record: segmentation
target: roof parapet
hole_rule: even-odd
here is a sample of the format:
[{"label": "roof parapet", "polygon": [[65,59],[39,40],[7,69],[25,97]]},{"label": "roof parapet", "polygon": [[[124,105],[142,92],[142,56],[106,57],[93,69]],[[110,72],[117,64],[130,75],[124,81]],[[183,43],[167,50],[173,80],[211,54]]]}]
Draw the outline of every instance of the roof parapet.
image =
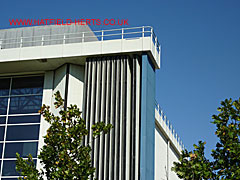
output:
[{"label": "roof parapet", "polygon": [[150,26],[143,26],[141,27],[123,28],[117,29],[113,29],[96,31],[92,31],[68,33],[63,33],[57,34],[59,33],[46,34],[30,36],[22,36],[15,38],[6,38],[0,37],[0,50],[15,48],[20,48],[37,46],[60,45],[71,44],[75,43],[96,42],[102,42],[114,40],[124,40],[143,39],[148,37],[150,39],[148,48],[145,48],[143,43],[142,45],[142,49],[150,50],[152,54],[154,60],[153,61],[155,67],[160,68],[161,47],[156,36],[152,27]]},{"label": "roof parapet", "polygon": [[185,149],[185,147],[182,141],[176,131],[173,127],[169,120],[168,120],[166,115],[165,115],[163,111],[157,102],[155,102],[156,107],[155,108],[155,118],[157,122],[157,123],[164,132],[163,132],[167,137],[168,140],[170,140],[171,144],[177,149],[178,153],[182,153],[180,152]]}]

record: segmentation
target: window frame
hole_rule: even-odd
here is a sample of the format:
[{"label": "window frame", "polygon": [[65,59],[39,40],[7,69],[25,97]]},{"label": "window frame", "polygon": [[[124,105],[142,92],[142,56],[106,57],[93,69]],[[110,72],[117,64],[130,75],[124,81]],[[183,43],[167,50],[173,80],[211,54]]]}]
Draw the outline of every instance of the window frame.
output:
[{"label": "window frame", "polygon": [[[13,97],[32,96],[42,96],[40,106],[42,106],[43,102],[44,85],[45,75],[44,73],[36,73],[38,74],[33,74],[5,76],[0,76],[0,80],[3,79],[10,79],[10,82],[8,91],[8,95],[0,96],[0,98],[6,98],[8,99],[7,106],[7,110],[6,114],[4,114],[0,115],[0,117],[5,117],[5,123],[1,124],[0,123],[0,127],[4,127],[4,137],[3,141],[0,141],[3,147],[2,148],[2,153],[0,157],[0,179],[6,179],[13,178],[11,179],[16,179],[20,176],[2,176],[3,170],[4,166],[3,168],[4,161],[8,160],[16,160],[16,158],[6,158],[4,157],[5,151],[5,144],[8,143],[21,143],[32,142],[37,143],[37,149],[39,145],[39,138],[40,140],[39,131],[40,133],[41,116],[40,118],[40,122],[36,123],[37,122],[31,123],[20,123],[8,124],[8,117],[15,116],[27,116],[38,115],[40,116],[40,113],[35,113],[13,114],[9,114],[10,104],[10,99]],[[37,94],[26,94],[20,95],[22,94],[16,95],[11,95],[11,90],[13,78],[18,78],[25,77],[23,78],[32,77],[38,77],[40,76],[43,78],[42,83],[42,92]],[[22,126],[24,125],[37,125],[39,126],[38,139],[36,140],[24,140],[10,141],[6,141],[7,135],[7,128],[10,126]],[[32,159],[37,163],[37,157],[36,157]],[[23,159],[28,159],[24,157]]]}]

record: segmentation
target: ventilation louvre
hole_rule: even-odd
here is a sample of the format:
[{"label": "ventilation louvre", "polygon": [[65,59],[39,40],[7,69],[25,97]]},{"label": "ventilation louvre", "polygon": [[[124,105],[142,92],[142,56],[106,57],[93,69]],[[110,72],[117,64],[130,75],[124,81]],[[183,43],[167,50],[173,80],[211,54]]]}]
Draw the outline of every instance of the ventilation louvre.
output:
[{"label": "ventilation louvre", "polygon": [[[113,56],[109,57],[104,57],[88,58],[86,62],[85,71],[84,103],[83,108],[83,118],[85,118],[87,123],[87,127],[90,132],[90,135],[84,139],[84,143],[90,143],[92,150],[92,164],[96,169],[95,178],[102,180],[118,180],[139,179],[139,164],[140,120],[140,74],[140,59],[137,55],[132,58],[128,56]],[[100,120],[106,123],[110,123],[115,127],[106,135],[102,135],[93,141],[91,126]]]}]

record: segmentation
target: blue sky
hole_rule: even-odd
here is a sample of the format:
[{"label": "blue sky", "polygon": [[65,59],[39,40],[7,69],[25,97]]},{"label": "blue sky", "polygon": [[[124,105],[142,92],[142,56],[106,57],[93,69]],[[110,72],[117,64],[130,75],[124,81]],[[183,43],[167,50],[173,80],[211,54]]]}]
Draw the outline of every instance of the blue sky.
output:
[{"label": "blue sky", "polygon": [[[183,140],[187,148],[191,149],[193,144],[199,140],[203,140],[207,141],[207,150],[209,155],[217,140],[214,134],[215,127],[210,123],[212,114],[216,113],[216,108],[220,105],[220,101],[230,97],[235,98],[239,98],[240,80],[239,75],[240,61],[240,0],[164,0],[132,1],[128,0],[114,1],[60,1],[50,0],[34,1],[25,0],[23,1],[2,1],[0,15],[0,28],[10,28],[9,23],[9,18],[33,18],[37,19],[46,18],[61,18],[65,19],[69,18],[74,19],[85,18],[106,19],[104,18],[127,19],[130,27],[146,25],[153,26],[156,33],[162,46],[162,67],[156,74],[157,93],[156,98],[176,130]],[[93,29],[103,29],[116,28],[112,26],[92,26]]]}]

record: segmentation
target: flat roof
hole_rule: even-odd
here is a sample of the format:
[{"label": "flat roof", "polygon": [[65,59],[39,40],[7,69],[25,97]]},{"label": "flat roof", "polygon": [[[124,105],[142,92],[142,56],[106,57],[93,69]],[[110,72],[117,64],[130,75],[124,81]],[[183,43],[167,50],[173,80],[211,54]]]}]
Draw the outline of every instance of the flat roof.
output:
[{"label": "flat roof", "polygon": [[[96,31],[92,31],[86,24],[84,26],[72,24],[73,25],[59,25],[39,26],[19,28],[0,30],[0,64],[1,62],[0,71],[2,73],[8,73],[16,71],[22,72],[32,70],[50,70],[61,64],[66,62],[84,65],[85,59],[90,56],[125,54],[137,54],[148,53],[155,68],[159,70],[160,66],[161,49],[152,27],[148,26],[128,28],[114,29]],[[42,60],[47,60],[47,63],[44,64]]]},{"label": "flat roof", "polygon": [[41,44],[42,38],[43,36],[45,40],[45,44],[48,45],[61,44],[62,42],[60,40],[61,36],[65,34],[67,37],[65,38],[73,37],[67,41],[69,42],[67,43],[73,43],[76,41],[72,38],[76,38],[81,37],[83,31],[88,37],[92,36],[90,37],[92,38],[85,38],[86,43],[87,42],[92,41],[96,41],[98,40],[95,35],[89,27],[88,25],[78,25],[73,24],[69,25],[49,25],[39,26],[23,27],[19,28],[3,29],[0,30],[0,43],[1,49],[17,48],[21,45],[19,44],[22,43],[22,47],[37,46]]}]

